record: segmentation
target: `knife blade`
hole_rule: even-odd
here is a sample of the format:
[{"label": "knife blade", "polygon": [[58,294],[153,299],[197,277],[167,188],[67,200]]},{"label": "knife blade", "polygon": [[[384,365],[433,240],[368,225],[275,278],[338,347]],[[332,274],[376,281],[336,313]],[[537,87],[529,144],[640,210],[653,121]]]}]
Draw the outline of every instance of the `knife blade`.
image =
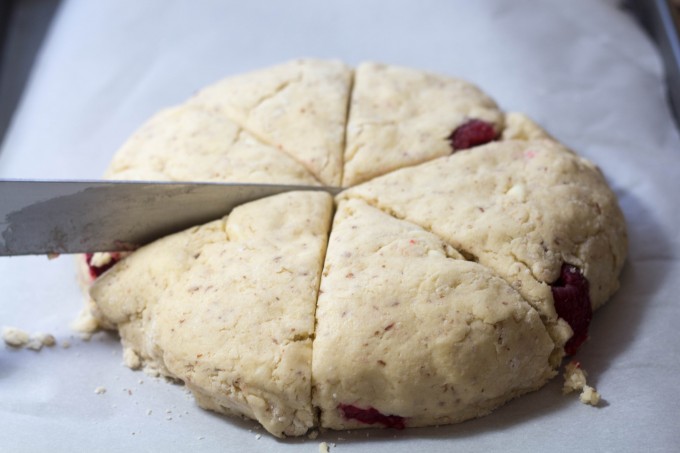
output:
[{"label": "knife blade", "polygon": [[262,184],[126,181],[98,181],[0,180],[0,256],[43,254],[83,253],[132,250],[161,237],[186,228],[220,218],[241,204],[288,191],[325,191],[335,195],[343,189],[332,187]]}]

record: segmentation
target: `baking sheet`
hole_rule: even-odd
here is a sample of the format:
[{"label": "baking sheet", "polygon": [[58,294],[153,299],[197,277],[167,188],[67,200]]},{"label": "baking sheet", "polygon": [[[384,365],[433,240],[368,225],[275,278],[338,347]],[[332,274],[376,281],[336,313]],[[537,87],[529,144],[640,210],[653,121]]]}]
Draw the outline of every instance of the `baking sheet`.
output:
[{"label": "baking sheet", "polygon": [[[357,451],[395,452],[430,451],[578,451],[674,451],[680,446],[678,377],[680,373],[680,278],[680,211],[677,196],[680,185],[680,140],[667,107],[661,62],[652,44],[630,16],[613,1],[390,1],[222,1],[102,0],[95,2],[64,0],[0,154],[0,178],[94,178],[101,174],[118,146],[155,110],[183,101],[198,88],[225,76],[303,56],[340,58],[352,64],[371,59],[464,77],[477,83],[505,109],[524,111],[546,127],[554,136],[600,165],[618,195],[629,224],[630,252],[619,293],[594,316],[590,340],[577,355],[605,400],[598,409],[580,404],[576,396],[561,396],[561,377],[539,391],[512,402],[486,417],[454,426],[424,429],[321,433],[317,439],[275,440],[253,423],[219,416],[199,409],[183,388],[124,368],[116,335],[101,332],[85,342],[68,327],[82,305],[72,257],[0,258],[0,324],[53,333],[60,342],[71,341],[71,348],[46,348],[39,352],[0,347],[0,451],[189,451],[317,451],[320,441],[333,443],[332,452]],[[95,394],[96,387],[104,387],[107,393]]]}]

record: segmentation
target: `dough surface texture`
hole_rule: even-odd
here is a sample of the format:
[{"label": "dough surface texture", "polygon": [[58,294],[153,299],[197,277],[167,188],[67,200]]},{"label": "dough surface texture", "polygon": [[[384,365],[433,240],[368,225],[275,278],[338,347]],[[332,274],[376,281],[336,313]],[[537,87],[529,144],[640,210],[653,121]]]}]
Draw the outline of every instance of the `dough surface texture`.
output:
[{"label": "dough surface texture", "polygon": [[109,179],[262,183],[345,187],[335,198],[322,191],[292,191],[242,205],[220,219],[163,238],[132,252],[99,253],[78,258],[81,280],[90,296],[83,325],[119,330],[128,367],[184,382],[204,409],[255,419],[275,436],[300,436],[312,429],[399,428],[454,423],[484,415],[509,400],[539,388],[558,373],[564,356],[574,354],[587,339],[592,313],[615,294],[627,251],[626,221],[600,169],[561,144],[525,114],[504,111],[478,87],[458,79],[385,64],[361,63],[355,70],[338,61],[302,59],[228,78],[205,88],[183,104],[163,110],[148,121],[119,149],[105,175]]}]

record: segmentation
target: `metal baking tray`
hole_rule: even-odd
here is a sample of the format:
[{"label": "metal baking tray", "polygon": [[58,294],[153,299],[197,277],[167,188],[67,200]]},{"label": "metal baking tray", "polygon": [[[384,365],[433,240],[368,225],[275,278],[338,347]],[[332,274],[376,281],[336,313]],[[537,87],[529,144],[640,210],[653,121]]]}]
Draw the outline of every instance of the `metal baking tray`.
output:
[{"label": "metal baking tray", "polygon": [[676,123],[680,128],[680,0],[629,0],[628,4],[643,25],[648,31],[657,44],[664,61],[666,76],[668,96],[675,117]]}]

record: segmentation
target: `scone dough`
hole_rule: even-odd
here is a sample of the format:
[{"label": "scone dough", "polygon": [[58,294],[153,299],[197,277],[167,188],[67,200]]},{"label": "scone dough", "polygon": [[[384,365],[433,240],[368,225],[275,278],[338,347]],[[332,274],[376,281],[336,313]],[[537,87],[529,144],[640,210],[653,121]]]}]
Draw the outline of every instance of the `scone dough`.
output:
[{"label": "scone dough", "polygon": [[412,165],[450,154],[452,149],[448,138],[456,128],[471,119],[483,120],[493,125],[497,132],[501,131],[504,117],[493,100],[475,86],[462,80],[401,67],[374,63],[364,63],[357,67],[351,100],[347,132],[347,145],[344,158],[345,166],[342,186],[351,186],[403,167]]},{"label": "scone dough", "polygon": [[294,61],[270,68],[226,79],[199,92],[190,102],[224,114],[231,118],[262,141],[287,153],[304,165],[321,183],[331,186],[340,186],[342,174],[342,158],[347,110],[347,101],[352,80],[352,71],[343,62],[306,59]]},{"label": "scone dough", "polygon": [[275,436],[303,434],[314,425],[314,412],[311,405],[311,360],[315,305],[332,212],[332,198],[323,192],[291,192],[250,203],[235,209],[228,217],[166,237],[138,250],[97,279],[90,292],[105,316],[118,327],[124,346],[165,375],[183,381],[194,394],[200,406],[219,412],[244,415],[257,420]]},{"label": "scone dough", "polygon": [[[116,153],[105,174],[105,179],[120,180],[193,181],[216,182],[269,183],[303,185],[319,185],[317,178],[299,162],[277,149],[260,141],[224,114],[200,105],[186,104],[163,110],[152,117],[132,135]],[[96,304],[89,297],[85,308],[79,317],[77,330],[87,335],[99,327],[113,329],[114,325],[102,315]],[[106,266],[112,257],[110,253],[97,253],[89,263],[84,255],[78,256],[78,275],[81,286],[86,290],[93,283],[91,268]],[[117,259],[126,254],[116,254]]]},{"label": "scone dough", "polygon": [[[480,416],[512,398],[538,388],[556,374],[566,350],[571,355],[586,338],[590,315],[616,291],[627,248],[625,222],[615,197],[597,167],[556,142],[543,128],[521,113],[505,113],[477,87],[460,80],[377,63],[362,63],[354,72],[341,62],[305,59],[226,79],[205,89],[182,105],[159,112],[118,151],[105,176],[112,179],[237,182],[348,186],[334,201],[325,192],[291,192],[243,205],[224,218],[162,239],[130,254],[97,254],[79,261],[85,287],[94,282],[85,325],[119,329],[123,341],[125,364],[186,382],[203,408],[257,419],[274,436],[301,435],[311,428],[406,427],[452,423]],[[458,141],[456,131],[466,131],[464,142]]]},{"label": "scone dough", "polygon": [[565,262],[578,266],[591,283],[590,296],[594,310],[603,304],[618,288],[618,276],[623,265],[626,251],[625,221],[615,198],[599,170],[591,163],[551,140],[511,140],[492,143],[444,157],[421,165],[400,170],[347,190],[340,195],[340,199],[359,198],[399,218],[413,222],[440,236],[469,258],[492,269],[513,285],[548,321],[556,318],[549,285],[558,278],[561,266]]},{"label": "scone dough", "polygon": [[106,179],[131,180],[190,181],[220,182],[235,181],[247,183],[268,183],[318,185],[317,180],[304,166],[280,151],[258,140],[223,114],[197,105],[184,105],[164,110],[157,114],[135,133],[116,154],[105,174]]},{"label": "scone dough", "polygon": [[317,309],[317,323],[313,359],[314,405],[321,409],[321,427],[340,429],[390,425],[385,419],[375,416],[376,423],[369,423],[348,417],[347,407],[367,413],[373,410],[393,421],[402,419],[403,426],[421,426],[452,423],[482,415],[509,399],[539,387],[556,373],[548,361],[554,345],[536,311],[505,281],[483,266],[469,261],[436,236],[411,223],[396,219],[358,200],[340,201],[329,241]]}]

